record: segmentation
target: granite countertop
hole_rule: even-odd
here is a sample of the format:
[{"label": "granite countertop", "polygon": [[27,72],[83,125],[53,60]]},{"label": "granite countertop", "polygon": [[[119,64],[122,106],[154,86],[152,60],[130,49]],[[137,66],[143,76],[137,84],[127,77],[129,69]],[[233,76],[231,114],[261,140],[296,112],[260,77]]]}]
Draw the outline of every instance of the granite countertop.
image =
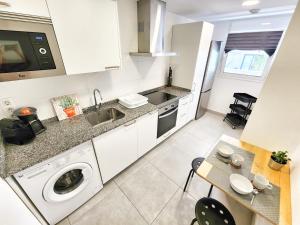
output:
[{"label": "granite countertop", "polygon": [[[43,161],[55,156],[76,146],[115,128],[125,124],[146,114],[157,110],[159,106],[156,106],[149,103],[143,106],[133,109],[129,109],[121,105],[115,101],[102,104],[101,109],[108,108],[115,108],[124,113],[125,115],[122,119],[109,123],[105,123],[94,127],[86,120],[85,115],[80,115],[69,120],[58,121],[56,117],[42,122],[47,127],[46,131],[38,135],[31,143],[24,145],[3,144],[0,135],[0,177],[5,178]],[[174,87],[161,88],[157,88],[157,90],[169,93],[175,95],[179,98],[183,97],[189,93],[190,91]]]},{"label": "granite countertop", "polygon": [[0,175],[4,174],[5,172],[5,149],[1,134],[1,131],[0,134]]}]

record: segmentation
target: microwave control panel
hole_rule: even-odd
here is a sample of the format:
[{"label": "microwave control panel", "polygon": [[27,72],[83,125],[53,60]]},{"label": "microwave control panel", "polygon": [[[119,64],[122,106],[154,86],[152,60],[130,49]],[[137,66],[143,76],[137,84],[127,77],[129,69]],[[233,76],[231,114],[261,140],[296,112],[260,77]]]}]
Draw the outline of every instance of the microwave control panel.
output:
[{"label": "microwave control panel", "polygon": [[32,44],[35,54],[35,55],[40,66],[40,69],[44,70],[49,69],[54,69],[56,68],[50,48],[48,42],[47,38],[45,33],[39,33],[29,32],[28,34]]}]

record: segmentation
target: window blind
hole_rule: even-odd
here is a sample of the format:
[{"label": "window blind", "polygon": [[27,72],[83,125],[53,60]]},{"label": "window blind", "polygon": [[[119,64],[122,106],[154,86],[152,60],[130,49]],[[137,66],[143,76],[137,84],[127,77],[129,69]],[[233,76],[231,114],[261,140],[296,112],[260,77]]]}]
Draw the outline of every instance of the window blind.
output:
[{"label": "window blind", "polygon": [[258,32],[236,33],[230,33],[228,36],[227,42],[225,47],[225,51],[226,53],[232,50],[264,50],[268,55],[272,56],[276,50],[277,47],[282,35],[283,31],[269,31],[267,32]]}]

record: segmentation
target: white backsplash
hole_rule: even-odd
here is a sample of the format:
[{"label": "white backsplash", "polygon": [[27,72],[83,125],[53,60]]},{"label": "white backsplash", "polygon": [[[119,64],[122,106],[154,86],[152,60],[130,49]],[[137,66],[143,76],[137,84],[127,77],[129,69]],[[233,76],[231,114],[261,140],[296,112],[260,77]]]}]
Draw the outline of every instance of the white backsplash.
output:
[{"label": "white backsplash", "polygon": [[[104,101],[108,101],[129,93],[134,93],[164,85],[166,80],[169,63],[169,57],[150,58],[144,57],[130,57],[128,52],[137,51],[137,9],[135,0],[124,0],[118,2],[120,25],[122,56],[122,70],[89,74],[82,74],[69,77],[65,76],[27,80],[7,82],[0,83],[0,98],[12,97],[16,107],[27,106],[32,106],[37,108],[40,119],[46,119],[55,116],[50,100],[53,97],[74,93],[78,95],[80,103],[82,107],[87,107],[93,104],[92,92],[94,88],[99,88],[102,92]],[[189,20],[171,13],[167,13],[166,45],[168,50],[170,48],[171,32],[171,26],[178,23],[189,22]],[[0,110],[0,119],[7,116],[4,112]]]}]

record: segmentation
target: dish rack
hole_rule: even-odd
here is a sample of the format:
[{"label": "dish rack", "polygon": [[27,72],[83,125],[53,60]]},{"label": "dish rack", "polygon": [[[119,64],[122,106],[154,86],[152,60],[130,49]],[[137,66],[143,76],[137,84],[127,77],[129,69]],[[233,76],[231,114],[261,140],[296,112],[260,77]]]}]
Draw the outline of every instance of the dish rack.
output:
[{"label": "dish rack", "polygon": [[231,109],[231,112],[227,114],[223,120],[229,123],[234,130],[238,127],[244,126],[246,125],[248,116],[251,114],[252,110],[252,106],[257,100],[257,98],[246,93],[234,93],[233,98],[234,96],[235,100],[233,104],[230,104],[229,108]]}]

